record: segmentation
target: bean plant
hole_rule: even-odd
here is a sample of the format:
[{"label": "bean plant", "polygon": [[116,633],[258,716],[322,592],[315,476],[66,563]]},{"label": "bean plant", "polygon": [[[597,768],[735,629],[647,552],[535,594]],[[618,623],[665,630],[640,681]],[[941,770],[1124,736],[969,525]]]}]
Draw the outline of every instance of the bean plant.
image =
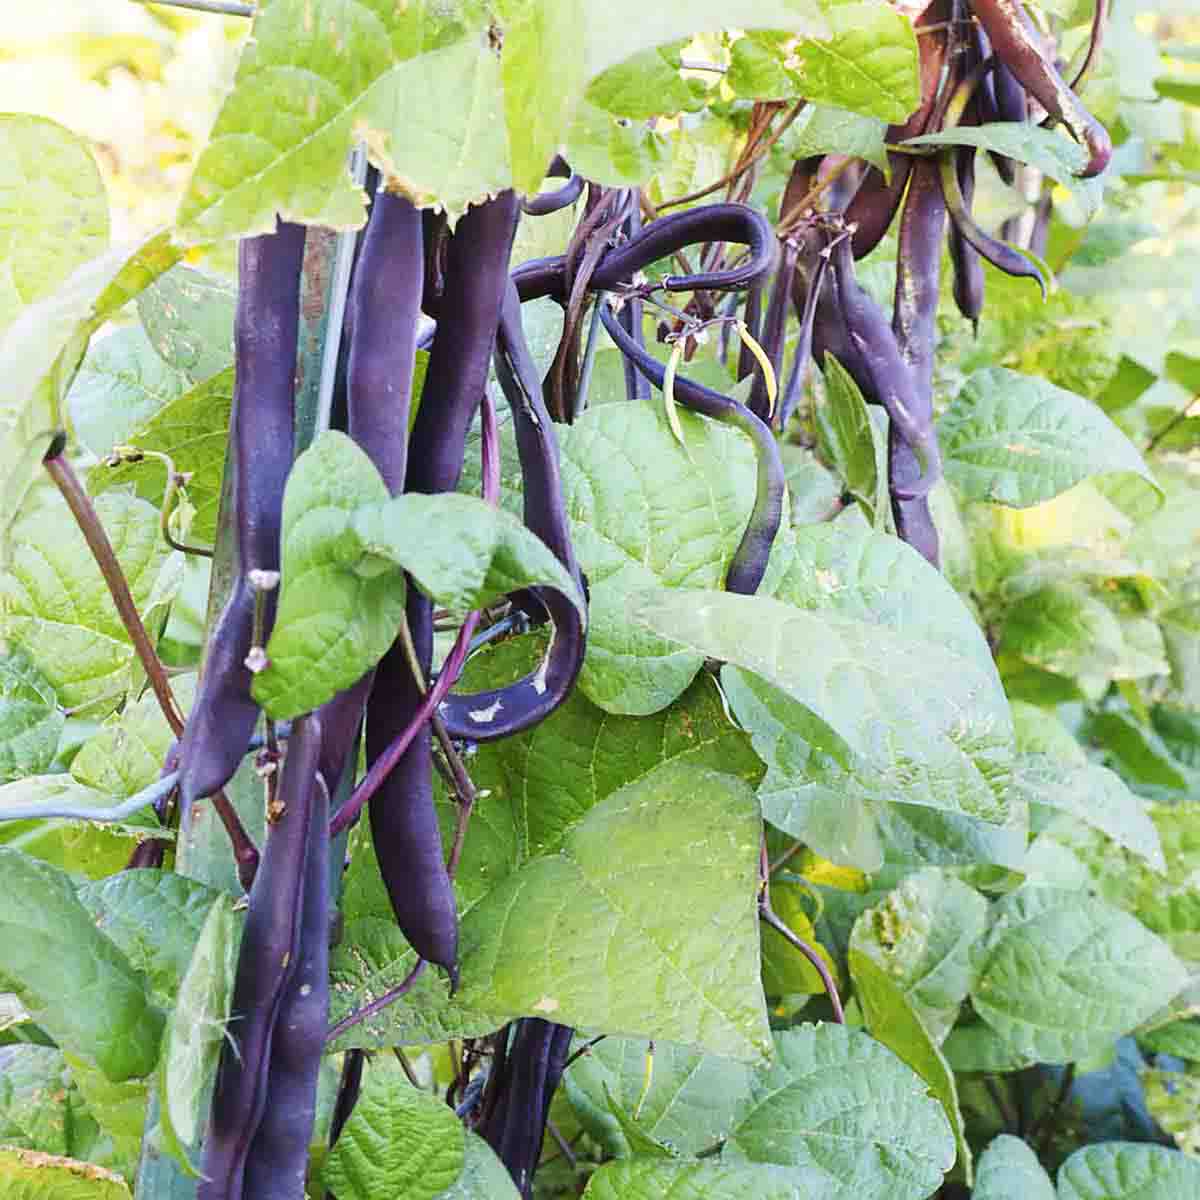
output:
[{"label": "bean plant", "polygon": [[44,116],[0,114],[0,490],[0,1197],[170,1200],[434,1200],[440,1198],[1183,1200],[1200,1195],[1200,553],[1198,257],[1196,17],[1134,1],[848,0],[408,0],[181,1],[154,21],[240,21],[241,61],[171,223],[132,244],[110,241],[107,196],[90,143]]}]

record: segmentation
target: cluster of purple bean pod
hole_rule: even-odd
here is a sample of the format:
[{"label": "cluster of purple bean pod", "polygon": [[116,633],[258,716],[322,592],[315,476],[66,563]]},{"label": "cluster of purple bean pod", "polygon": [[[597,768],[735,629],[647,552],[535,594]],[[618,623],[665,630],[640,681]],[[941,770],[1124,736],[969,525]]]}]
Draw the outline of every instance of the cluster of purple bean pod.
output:
[{"label": "cluster of purple bean pod", "polygon": [[[660,216],[636,190],[604,188],[575,176],[560,157],[547,170],[563,186],[525,199],[508,190],[471,207],[456,223],[374,185],[352,276],[339,424],[370,457],[391,493],[446,493],[458,488],[471,428],[484,416],[485,498],[495,503],[498,486],[494,420],[486,392],[491,365],[509,407],[523,481],[524,520],[586,592],[564,501],[555,426],[583,409],[588,376],[582,344],[588,304],[624,358],[627,398],[638,402],[667,384],[668,366],[645,344],[643,310],[654,303],[681,318],[659,334],[675,342],[709,323],[727,330],[744,304],[742,376],[754,375],[746,404],[672,369],[674,400],[749,437],[757,459],[757,490],[747,525],[726,569],[725,588],[750,595],[760,587],[782,518],[786,491],[778,441],[801,401],[808,364],[834,357],[888,418],[888,481],[896,533],[936,565],[939,545],[927,498],[942,469],[933,422],[933,360],[943,238],[949,240],[957,305],[976,324],[983,306],[982,257],[1003,271],[1045,282],[1029,258],[978,228],[971,215],[976,151],[961,147],[914,153],[905,140],[961,122],[1028,121],[1038,114],[1063,125],[1087,149],[1086,175],[1103,169],[1112,147],[1046,54],[1017,0],[936,0],[918,21],[922,102],[905,123],[888,130],[890,175],[833,156],[798,160],[784,193],[777,227],[747,204],[720,201]],[[488,692],[453,691],[478,616],[472,615],[435,673],[433,602],[408,579],[405,629],[375,668],[319,709],[294,721],[281,753],[269,731],[263,769],[270,776],[267,835],[251,884],[228,1039],[223,1049],[204,1149],[202,1200],[302,1197],[320,1057],[329,1038],[330,840],[367,807],[371,839],[397,923],[418,957],[458,984],[458,921],[453,882],[434,807],[435,739],[450,747],[510,737],[545,719],[571,692],[584,660],[585,625],[572,603],[550,588],[511,596],[511,608],[552,629],[544,659],[529,676]],[[230,436],[231,514],[237,537],[235,581],[213,633],[197,699],[178,746],[182,809],[222,790],[243,758],[260,715],[249,693],[254,654],[269,634],[279,568],[282,496],[293,456],[293,395],[304,229],[281,223],[276,232],[242,242],[236,335],[237,381]],[[528,1016],[492,1037],[488,1070],[459,1086],[459,1114],[489,1140],[525,1196],[530,1196],[551,1098],[565,1067],[573,1030]],[[517,222],[578,204],[582,210],[565,254],[512,266]],[[526,341],[520,306],[545,296],[564,308],[562,344],[543,378]],[[897,277],[891,319],[855,278],[855,265],[898,225]],[[358,1094],[363,1055],[350,1053],[338,1097],[332,1137],[345,1125]],[[414,360],[424,317],[435,321],[420,408],[412,421]],[[356,761],[363,737],[369,776],[336,814],[329,799]],[[785,372],[786,333],[793,314],[800,334]],[[646,273],[667,260],[683,268],[646,283]],[[654,299],[687,294],[682,312]],[[776,397],[760,359],[784,382]],[[995,158],[1002,179],[1013,178],[1013,163]]]}]

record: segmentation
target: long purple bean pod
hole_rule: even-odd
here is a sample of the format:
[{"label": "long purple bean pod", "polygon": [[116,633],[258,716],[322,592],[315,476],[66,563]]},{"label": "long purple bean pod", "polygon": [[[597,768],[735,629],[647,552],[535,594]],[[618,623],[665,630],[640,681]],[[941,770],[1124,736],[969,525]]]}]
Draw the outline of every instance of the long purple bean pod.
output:
[{"label": "long purple bean pod", "polygon": [[[242,240],[239,249],[239,289],[235,322],[236,378],[230,432],[230,461],[238,572],[234,588],[214,628],[193,707],[182,737],[180,791],[184,813],[195,800],[221,789],[236,772],[260,712],[250,693],[252,676],[245,664],[253,632],[255,593],[247,574],[253,570],[279,571],[282,493],[293,459],[294,398],[301,274],[305,235],[304,227],[281,222],[275,233]],[[265,633],[273,620],[274,600],[268,596]]]},{"label": "long purple bean pod", "polygon": [[[750,438],[755,448],[758,469],[756,497],[747,527],[731,559],[725,581],[726,591],[753,595],[764,577],[770,552],[781,522],[785,480],[778,444],[769,428],[747,408],[722,394],[677,375],[674,383],[675,397],[687,408],[740,430]],[[629,338],[606,302],[600,313],[605,327],[620,350],[631,359],[653,384],[661,389],[665,381],[665,366]]]},{"label": "long purple bean pod", "polygon": [[283,998],[297,970],[302,929],[307,859],[317,788],[317,769],[321,740],[321,725],[314,713],[294,721],[276,793],[280,809],[268,831],[265,846],[251,892],[237,967],[228,1039],[222,1047],[205,1146],[198,1200],[243,1200],[246,1158],[264,1114],[272,1039]]},{"label": "long purple bean pod", "polygon": [[[788,311],[791,306],[792,285],[800,248],[794,239],[784,238],[778,265],[773,281],[759,340],[772,366],[777,381],[781,377]],[[764,422],[769,423],[773,420],[765,376],[761,371],[755,371],[748,407]]]},{"label": "long purple bean pod", "polygon": [[806,278],[797,268],[793,272],[793,298],[799,320],[799,332],[791,368],[777,408],[774,425],[778,431],[783,431],[798,404],[808,363],[812,359],[814,323],[828,265],[828,257],[817,253],[811,272]]},{"label": "long purple bean pod", "polygon": [[329,868],[329,793],[319,772],[315,778],[304,869],[303,896],[298,962],[281,1000],[271,1042],[266,1104],[246,1160],[244,1194],[254,1200],[304,1200],[309,1149],[316,1116],[317,1086],[329,1010],[330,873]]},{"label": "long purple bean pod", "polygon": [[[984,302],[985,282],[981,258],[977,249],[964,237],[957,224],[951,222],[948,231],[948,241],[953,273],[953,296],[960,313],[971,322],[973,330],[977,333]],[[958,146],[954,152],[956,171],[965,209],[969,212],[973,199],[975,184],[975,146]]]},{"label": "long purple bean pod", "polygon": [[939,561],[939,541],[926,494],[911,495],[918,490],[924,492],[940,472],[940,458],[933,421],[933,371],[942,241],[946,224],[946,214],[935,162],[923,159],[914,166],[901,220],[893,317],[893,329],[902,359],[913,380],[918,417],[927,431],[925,446],[929,458],[923,468],[913,448],[894,426],[889,429],[889,487],[897,534],[936,567]]},{"label": "long purple bean pod", "polygon": [[[640,298],[631,297],[622,309],[620,315],[623,326],[635,341],[644,346],[643,324],[644,304]],[[648,383],[624,356],[622,362],[626,387],[627,398],[631,400],[649,399],[650,391]],[[634,202],[625,226],[626,238],[631,239],[639,235],[643,227],[642,211],[639,199],[640,193],[635,193]]]},{"label": "long purple bean pod", "polygon": [[1085,178],[1097,175],[1105,169],[1112,155],[1111,138],[1104,126],[1088,111],[1054,65],[1043,54],[1032,26],[1020,0],[971,0],[971,7],[985,30],[996,54],[1030,95],[1039,102],[1051,117],[1062,122],[1074,138],[1086,148],[1089,158],[1079,174]]}]

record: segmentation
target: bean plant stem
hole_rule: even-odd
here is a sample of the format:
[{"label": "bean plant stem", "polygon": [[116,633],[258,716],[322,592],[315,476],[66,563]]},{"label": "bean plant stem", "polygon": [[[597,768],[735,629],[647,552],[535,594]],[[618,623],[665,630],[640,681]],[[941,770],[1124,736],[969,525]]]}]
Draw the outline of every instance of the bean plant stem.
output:
[{"label": "bean plant stem", "polygon": [[327,1045],[347,1030],[375,1015],[407,993],[415,984],[427,965],[426,960],[418,959],[413,968],[402,982],[362,1008],[352,1012],[327,1031],[325,1041]]},{"label": "bean plant stem", "polygon": [[138,612],[123,571],[91,501],[65,455],[66,437],[60,434],[55,436],[43,459],[44,466],[69,506],[103,576],[123,624],[136,651],[165,718],[177,738],[183,731],[183,719],[170,687],[163,665],[156,652]]}]

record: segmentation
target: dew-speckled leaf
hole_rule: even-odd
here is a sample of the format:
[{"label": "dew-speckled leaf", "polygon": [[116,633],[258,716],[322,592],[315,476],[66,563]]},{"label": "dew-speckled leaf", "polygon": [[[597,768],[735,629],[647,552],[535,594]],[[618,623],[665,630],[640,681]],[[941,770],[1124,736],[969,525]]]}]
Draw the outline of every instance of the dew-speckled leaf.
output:
[{"label": "dew-speckled leaf", "polygon": [[180,264],[168,271],[138,298],[137,306],[148,340],[162,360],[172,368],[185,373],[192,381],[201,382],[229,368],[234,360],[233,334],[237,291],[229,280]]},{"label": "dew-speckled leaf", "polygon": [[1200,1190],[1200,1161],[1179,1151],[1142,1143],[1110,1141],[1083,1147],[1071,1155],[1058,1171],[1058,1200],[1192,1200]]},{"label": "dew-speckled leaf", "polygon": [[894,123],[902,123],[918,105],[917,46],[910,19],[887,4],[872,0],[819,0],[822,13],[828,23],[832,37],[803,39],[795,50],[802,93],[811,101],[824,103]]},{"label": "dew-speckled leaf", "polygon": [[701,666],[702,656],[629,621],[625,603],[630,592],[653,586],[686,590],[719,587],[750,516],[756,488],[755,456],[749,439],[734,430],[681,410],[677,413],[686,444],[675,440],[660,402],[605,404],[586,411],[576,423],[560,431],[564,494],[573,529],[576,550],[590,587],[590,622],[587,655],[578,685],[593,703],[612,713],[642,715],[660,710],[682,693]]},{"label": "dew-speckled leaf", "polygon": [[[383,0],[346,5],[329,0],[276,0],[256,14],[252,43],[242,55],[233,90],[227,97],[180,206],[178,220],[182,237],[198,242],[273,230],[277,211],[285,219],[352,229],[363,224],[365,195],[346,170],[346,156],[356,136],[365,136],[385,174],[419,203],[440,205],[455,213],[511,183],[508,139],[496,132],[505,112],[499,55],[489,43],[487,15],[479,3],[448,7],[430,0],[399,5]],[[412,120],[414,110],[428,119]]]},{"label": "dew-speckled leaf", "polygon": [[[54,688],[61,706],[73,707],[111,696],[113,706],[129,682],[134,653],[103,577],[65,503],[55,492],[43,494],[38,505],[11,528],[12,545],[6,573],[0,576],[0,634],[20,646]],[[140,611],[145,611],[170,551],[159,530],[158,513],[147,503],[120,491],[99,497],[95,506]]]},{"label": "dew-speckled leaf", "polygon": [[1086,478],[1120,473],[1136,475],[1161,494],[1161,490],[1132,443],[1098,406],[1080,396],[1040,379],[1000,367],[985,367],[970,375],[937,424],[947,477],[967,499],[985,500],[1016,507],[1029,507],[1055,497]]},{"label": "dew-speckled leaf", "polygon": [[[186,485],[187,501],[194,510],[185,538],[189,544],[210,545],[216,537],[217,519],[234,385],[234,372],[231,366],[163,406],[148,421],[126,434],[125,442],[143,451],[155,451],[169,455],[177,471],[191,476]],[[159,459],[148,457],[137,463],[124,463],[114,468],[101,464],[88,473],[88,487],[93,494],[117,485],[132,485],[137,495],[160,508],[166,484],[166,465]]]},{"label": "dew-speckled leaf", "polygon": [[39,1151],[0,1147],[0,1200],[129,1200],[132,1194],[123,1177],[93,1163],[44,1153]]},{"label": "dew-speckled leaf", "polygon": [[9,648],[0,659],[0,785],[46,770],[54,759],[66,717],[58,707],[55,690],[24,653],[15,648]]},{"label": "dew-speckled leaf", "polygon": [[[771,804],[770,819],[807,840],[814,795],[824,790],[853,788],[863,798],[897,801],[939,808],[1003,826],[1011,817],[1005,790],[1009,768],[1012,719],[996,676],[944,644],[837,612],[804,611],[773,599],[708,592],[694,595],[659,591],[630,598],[631,619],[704,655],[724,661],[723,684],[740,722],[752,731],[757,751],[776,772],[786,771],[789,800],[798,807],[793,820],[780,803]],[[867,830],[865,839],[813,847],[831,860],[876,870]]]},{"label": "dew-speckled leaf", "polygon": [[166,1146],[186,1172],[194,1173],[193,1161],[204,1127],[206,1104],[213,1083],[232,1003],[240,929],[231,897],[205,888],[209,900],[206,907],[197,904],[189,916],[200,915],[202,920],[181,977],[174,1006],[169,1015],[158,1073],[161,1124]]},{"label": "dew-speckled leaf", "polygon": [[182,253],[172,245],[167,232],[151,235],[139,244],[118,246],[78,268],[52,293],[25,309],[0,337],[0,379],[4,379],[5,393],[0,406],[0,512],[7,522],[17,513],[32,480],[40,471],[40,458],[49,444],[50,434],[64,425],[64,400],[93,331],[173,264]]},{"label": "dew-speckled leaf", "polygon": [[174,369],[158,355],[141,325],[134,324],[119,328],[93,340],[67,395],[67,405],[73,431],[85,447],[98,457],[106,456],[113,446],[126,442],[135,431],[149,423],[160,410],[187,392],[190,386],[189,378],[183,371]]},{"label": "dew-speckled leaf", "polygon": [[1165,874],[1166,864],[1157,830],[1147,814],[1145,801],[1135,794],[1116,773],[1094,763],[1067,763],[1042,754],[1024,754],[1017,757],[1012,782],[1028,801],[1065,813],[1098,829],[1115,842],[1143,858],[1154,870]]},{"label": "dew-speckled leaf", "polygon": [[92,916],[96,927],[112,939],[136,969],[144,973],[155,1000],[170,1004],[193,957],[193,950],[219,892],[198,881],[168,870],[141,869],[122,872],[106,879],[85,884],[77,891],[80,901]]},{"label": "dew-speckled leaf", "polygon": [[1032,1148],[1022,1139],[1006,1134],[1001,1134],[992,1140],[977,1161],[975,1175],[975,1186],[971,1200],[1055,1200],[1054,1185]]},{"label": "dew-speckled leaf", "polygon": [[969,953],[972,943],[984,933],[987,922],[987,902],[981,894],[943,870],[928,868],[907,876],[878,903],[857,918],[850,944],[851,950],[874,960],[901,993],[936,1044],[942,1041],[956,1020],[961,1002],[967,997],[971,982]]},{"label": "dew-speckled leaf", "polygon": [[71,131],[43,116],[10,113],[0,116],[0,252],[0,336],[22,310],[55,290],[76,268],[103,252],[109,240],[108,198],[99,170],[85,142]]},{"label": "dew-speckled leaf", "polygon": [[1057,130],[1046,129],[1033,122],[993,122],[981,125],[961,125],[908,139],[907,145],[971,145],[1033,166],[1045,175],[1073,191],[1086,216],[1090,217],[1097,211],[1103,192],[1092,179],[1082,180],[1078,174],[1086,164],[1088,155],[1084,148]]},{"label": "dew-speckled leaf", "polygon": [[666,763],[604,799],[564,836],[559,854],[534,859],[512,874],[465,915],[462,925],[462,989],[464,1002],[485,1004],[514,1016],[541,1016],[561,1023],[635,1037],[661,1038],[743,1060],[761,1059],[769,1051],[765,1007],[760,985],[755,890],[760,822],[753,794],[744,781],[677,759]]},{"label": "dew-speckled leaf", "polygon": [[718,1143],[729,1132],[737,1105],[750,1088],[751,1070],[744,1063],[707,1054],[667,1042],[656,1040],[649,1088],[645,1093],[647,1040],[607,1037],[578,1059],[564,1075],[563,1086],[582,1125],[614,1156],[629,1157],[630,1147],[606,1101],[606,1093],[629,1114],[641,1105],[637,1122],[642,1131],[684,1156],[694,1155]]},{"label": "dew-speckled leaf", "polygon": [[1187,981],[1187,970],[1166,943],[1129,915],[1085,893],[1049,887],[1028,885],[995,903],[989,933],[973,948],[972,963],[976,978],[970,994],[975,1011],[1018,1051],[1047,1062],[1068,1062],[1089,1056],[1131,1030],[1169,1002]]},{"label": "dew-speckled leaf", "polygon": [[113,1083],[148,1074],[157,1059],[164,1017],[150,1002],[142,978],[114,943],[96,928],[64,873],[6,847],[0,847],[0,870],[6,883],[0,897],[0,989],[15,993],[33,1018],[64,1048],[97,1065]]},{"label": "dew-speckled leaf", "polygon": [[758,1075],[741,1107],[723,1157],[787,1166],[787,1178],[801,1195],[821,1196],[823,1200],[923,1200],[932,1193],[956,1158],[953,1134],[939,1103],[927,1094],[925,1083],[881,1044],[864,1032],[829,1023],[775,1033],[775,1063]]},{"label": "dew-speckled leaf", "polygon": [[311,710],[354,683],[382,657],[394,639],[404,595],[404,571],[436,602],[458,612],[485,606],[504,594],[532,586],[549,585],[570,598],[586,618],[584,603],[570,575],[543,542],[510,513],[458,492],[431,496],[412,493],[388,499],[386,487],[367,455],[344,434],[326,431],[297,461],[284,492],[282,586],[274,628],[267,646],[269,666],[255,677],[252,694],[273,717],[286,718]]},{"label": "dew-speckled leaf", "polygon": [[662,1159],[634,1158],[608,1162],[593,1174],[583,1195],[586,1200],[747,1200],[796,1200],[797,1193],[785,1171],[770,1166],[746,1162],[703,1161],[695,1162],[674,1162]]},{"label": "dew-speckled leaf", "polygon": [[465,1166],[465,1130],[450,1108],[438,1096],[415,1089],[390,1055],[379,1055],[368,1064],[363,1089],[352,1114],[322,1168],[322,1184],[343,1200],[377,1200],[381,1197],[402,1197],[406,1200],[435,1200],[458,1180]]}]

